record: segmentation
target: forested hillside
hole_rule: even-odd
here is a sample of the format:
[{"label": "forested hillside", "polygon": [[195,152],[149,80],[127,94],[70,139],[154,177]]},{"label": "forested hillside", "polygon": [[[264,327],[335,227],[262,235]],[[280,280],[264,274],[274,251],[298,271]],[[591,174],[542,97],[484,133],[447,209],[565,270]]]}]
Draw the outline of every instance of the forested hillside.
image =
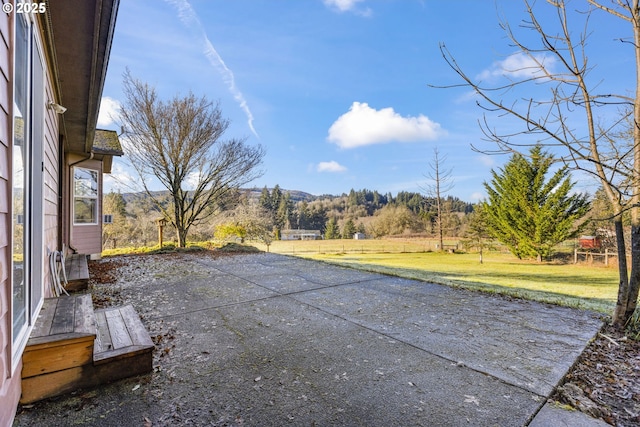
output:
[{"label": "forested hillside", "polygon": [[[241,189],[233,204],[217,207],[218,212],[211,220],[196,225],[191,232],[190,240],[204,241],[213,239],[224,224],[227,230],[254,228],[271,231],[275,239],[279,238],[281,230],[292,229],[318,230],[327,238],[352,238],[355,232],[361,232],[372,238],[399,235],[432,235],[440,219],[446,236],[458,236],[464,228],[466,215],[473,211],[473,205],[451,196],[441,201],[444,208],[442,218],[437,217],[435,199],[412,192],[399,192],[395,196],[390,193],[382,194],[375,190],[361,189],[338,195],[325,195],[315,196],[301,191],[281,189],[278,185],[272,188]],[[109,193],[104,196],[103,213],[113,215],[113,224],[104,225],[103,238],[105,248],[124,246],[151,245],[157,243],[157,220],[162,216],[146,193]],[[154,197],[161,201],[169,201],[169,192],[155,192]],[[165,241],[173,238],[172,230],[167,226]]]}]

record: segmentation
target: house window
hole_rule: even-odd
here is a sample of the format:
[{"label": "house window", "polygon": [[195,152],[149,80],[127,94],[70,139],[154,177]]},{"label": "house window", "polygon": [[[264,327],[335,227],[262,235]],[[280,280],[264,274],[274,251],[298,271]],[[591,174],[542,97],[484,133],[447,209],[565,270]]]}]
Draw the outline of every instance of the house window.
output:
[{"label": "house window", "polygon": [[12,360],[15,367],[28,337],[28,330],[32,325],[43,300],[43,174],[42,170],[43,152],[45,97],[44,91],[45,71],[42,54],[33,31],[33,17],[22,14],[15,14],[15,26],[13,120],[12,165],[12,232],[11,236],[12,266],[11,276],[12,292],[11,306],[12,318]]},{"label": "house window", "polygon": [[98,171],[76,167],[74,169],[74,224],[98,224]]},{"label": "house window", "polygon": [[27,252],[28,230],[24,223],[25,216],[29,214],[26,190],[30,176],[29,143],[30,134],[29,105],[29,27],[25,19],[21,15],[16,15],[15,36],[15,64],[14,97],[12,167],[13,172],[12,181],[13,234],[12,245],[12,292],[13,338],[14,344],[19,340],[27,326],[27,292],[28,276],[26,267],[28,260]]}]

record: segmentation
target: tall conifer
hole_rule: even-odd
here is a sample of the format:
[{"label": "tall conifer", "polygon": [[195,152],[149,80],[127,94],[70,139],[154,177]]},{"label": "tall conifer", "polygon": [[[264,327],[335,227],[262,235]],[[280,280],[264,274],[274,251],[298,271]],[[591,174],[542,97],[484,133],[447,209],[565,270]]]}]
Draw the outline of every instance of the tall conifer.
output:
[{"label": "tall conifer", "polygon": [[541,146],[535,146],[530,151],[530,159],[515,153],[506,165],[497,172],[492,169],[492,184],[484,183],[490,199],[484,203],[490,232],[498,240],[507,246],[513,254],[520,258],[529,258],[536,257],[539,261],[551,255],[554,246],[567,239],[573,237],[581,231],[585,224],[578,225],[579,220],[588,212],[589,206],[586,194],[570,194],[575,183],[571,181],[568,167],[561,167],[546,180],[554,159],[549,153],[542,151]]}]

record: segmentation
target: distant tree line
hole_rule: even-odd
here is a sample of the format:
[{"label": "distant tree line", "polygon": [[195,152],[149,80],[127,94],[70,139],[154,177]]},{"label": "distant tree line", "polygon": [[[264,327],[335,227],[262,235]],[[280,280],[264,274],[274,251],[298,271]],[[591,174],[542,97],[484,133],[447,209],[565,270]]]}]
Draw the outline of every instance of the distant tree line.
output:
[{"label": "distant tree line", "polygon": [[[314,196],[303,193],[283,190],[278,184],[270,189],[265,187],[260,191],[241,190],[222,207],[218,215],[194,225],[190,233],[190,239],[204,241],[214,239],[218,229],[218,236],[234,234],[229,230],[247,230],[247,218],[253,215],[252,221],[269,225],[274,239],[280,239],[280,231],[290,229],[317,230],[327,239],[352,238],[357,231],[375,239],[391,235],[432,234],[435,223],[435,200],[415,192],[400,192],[395,196],[368,189],[354,190],[338,195],[328,195]],[[152,245],[157,242],[157,219],[163,216],[161,210],[146,193],[129,193],[123,194],[111,192],[104,195],[103,212],[113,215],[113,224],[106,224],[103,228],[103,243],[105,248]],[[464,217],[474,210],[473,205],[454,197],[449,196],[441,201],[450,207],[448,217],[444,222],[447,236],[458,236],[465,227]],[[171,200],[168,192],[153,192],[154,199],[161,205],[169,205]],[[169,224],[165,229],[165,238],[170,239],[176,231]],[[227,228],[218,228],[224,224]]]}]

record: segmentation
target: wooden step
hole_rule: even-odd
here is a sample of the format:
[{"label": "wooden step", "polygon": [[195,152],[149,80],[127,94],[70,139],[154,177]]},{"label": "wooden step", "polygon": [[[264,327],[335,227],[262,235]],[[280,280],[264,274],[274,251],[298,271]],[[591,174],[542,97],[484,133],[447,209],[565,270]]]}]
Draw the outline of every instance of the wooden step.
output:
[{"label": "wooden step", "polygon": [[74,389],[80,380],[82,370],[93,365],[93,352],[96,335],[96,328],[93,307],[90,294],[46,299],[23,354],[22,383],[23,394],[20,401],[25,403],[68,392]]},{"label": "wooden step", "polygon": [[97,323],[97,336],[93,356],[94,366],[100,370],[100,376],[106,381],[112,381],[126,377],[149,372],[152,370],[152,353],[154,345],[148,333],[134,309],[130,304],[125,306],[96,310],[95,315]]},{"label": "wooden step", "polygon": [[80,388],[90,387],[128,377],[147,373],[152,370],[152,353],[154,346],[140,319],[131,305],[94,311],[90,294],[52,298],[46,300],[23,355],[22,386],[22,394],[20,402],[24,404],[67,393]]},{"label": "wooden step", "polygon": [[70,254],[65,257],[65,270],[67,277],[68,283],[66,287],[67,291],[82,291],[87,289],[90,277],[89,273],[87,256],[84,254]]}]

